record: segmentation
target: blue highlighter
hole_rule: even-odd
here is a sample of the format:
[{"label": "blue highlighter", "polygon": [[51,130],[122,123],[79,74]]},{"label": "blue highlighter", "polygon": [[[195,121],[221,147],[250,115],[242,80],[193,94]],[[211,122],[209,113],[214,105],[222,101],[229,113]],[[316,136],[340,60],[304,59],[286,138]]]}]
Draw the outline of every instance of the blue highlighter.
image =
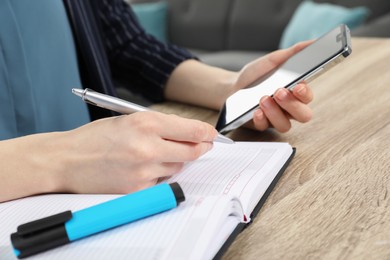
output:
[{"label": "blue highlighter", "polygon": [[178,183],[166,184],[161,184],[93,206],[74,212],[68,211],[21,225],[17,229],[16,233],[11,234],[11,241],[16,255],[19,259],[78,240],[103,231],[163,212],[171,209],[177,207],[179,203],[185,200],[183,191]]}]

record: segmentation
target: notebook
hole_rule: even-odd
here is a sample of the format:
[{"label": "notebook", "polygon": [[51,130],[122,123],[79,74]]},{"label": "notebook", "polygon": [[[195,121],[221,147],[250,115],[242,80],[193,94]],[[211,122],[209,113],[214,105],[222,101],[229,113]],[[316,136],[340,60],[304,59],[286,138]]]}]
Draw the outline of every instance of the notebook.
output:
[{"label": "notebook", "polygon": [[[157,215],[115,228],[33,256],[27,259],[186,259],[205,259],[220,258],[236,236],[255,216],[292,158],[295,151],[288,143],[246,142],[238,142],[232,145],[219,143],[215,143],[213,149],[195,161],[187,163],[182,171],[164,182],[179,182],[187,199],[176,208]],[[117,195],[52,194],[30,197],[0,204],[0,259],[15,259],[10,241],[10,234],[16,231],[18,225],[68,210],[76,211],[121,196]]]}]

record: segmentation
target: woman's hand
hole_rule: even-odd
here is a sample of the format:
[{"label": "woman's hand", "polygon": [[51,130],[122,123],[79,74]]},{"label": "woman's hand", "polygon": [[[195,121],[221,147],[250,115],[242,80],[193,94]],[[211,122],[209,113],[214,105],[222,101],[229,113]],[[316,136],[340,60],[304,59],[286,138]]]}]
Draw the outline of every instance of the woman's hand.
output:
[{"label": "woman's hand", "polygon": [[[239,72],[228,71],[223,69],[207,65],[195,60],[188,60],[180,64],[173,72],[167,83],[165,91],[166,99],[220,110],[228,97],[237,91],[248,86],[272,70],[279,66],[294,54],[301,50],[313,41],[308,41],[296,45],[287,49],[275,51],[248,64]],[[255,113],[252,122],[255,128],[259,130],[264,130],[271,126],[281,132],[285,132],[290,129],[292,119],[302,122],[308,122],[311,118],[311,109],[306,105],[312,100],[313,96],[311,89],[305,83],[301,83],[291,92],[284,89],[280,89],[275,93],[274,98],[268,96],[264,97],[259,97],[260,103],[260,108]]]},{"label": "woman's hand", "polygon": [[63,192],[80,193],[105,193],[122,194],[131,192],[154,185],[159,178],[171,176],[181,170],[184,163],[198,158],[212,148],[214,138],[217,136],[217,131],[209,124],[195,120],[181,118],[177,116],[164,114],[156,112],[140,112],[135,114],[98,120],[71,131],[33,135],[0,142],[0,155],[3,161],[0,177],[0,202],[41,193]]},{"label": "woman's hand", "polygon": [[[278,89],[274,94],[273,98],[269,96],[260,97],[259,106],[261,107],[255,111],[252,123],[257,130],[265,130],[270,127],[272,127],[281,132],[287,132],[291,127],[291,119],[296,120],[303,123],[307,122],[311,119],[312,115],[311,109],[306,105],[313,100],[313,94],[308,85],[303,82],[295,87],[292,92],[284,88]],[[312,42],[313,41],[308,41],[296,45],[287,49],[275,51],[248,64],[239,72],[233,84],[233,92],[237,91],[250,85],[257,80],[283,63],[289,58]]]},{"label": "woman's hand", "polygon": [[73,151],[75,158],[67,170],[70,178],[64,183],[67,191],[79,193],[129,193],[155,184],[159,178],[167,177],[179,172],[182,168],[184,163],[196,159],[211,149],[213,140],[217,136],[217,132],[211,125],[195,120],[186,119],[171,115],[167,115],[156,112],[141,112],[131,115],[97,121],[77,129],[72,132],[74,146]]}]

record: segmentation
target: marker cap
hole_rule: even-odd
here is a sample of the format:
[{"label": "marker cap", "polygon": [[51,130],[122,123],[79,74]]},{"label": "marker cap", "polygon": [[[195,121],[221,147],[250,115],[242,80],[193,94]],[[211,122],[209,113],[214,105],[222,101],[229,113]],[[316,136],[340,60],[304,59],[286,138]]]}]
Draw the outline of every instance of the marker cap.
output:
[{"label": "marker cap", "polygon": [[185,201],[185,196],[183,191],[179,184],[177,182],[169,184],[174,194],[177,204],[177,205],[182,202]]},{"label": "marker cap", "polygon": [[16,233],[11,234],[11,239],[13,247],[17,250],[18,254],[17,257],[20,258],[26,257],[40,252],[66,244],[70,242],[64,225],[65,222],[72,218],[72,211],[66,211],[61,213],[41,219],[24,224],[19,226]]}]

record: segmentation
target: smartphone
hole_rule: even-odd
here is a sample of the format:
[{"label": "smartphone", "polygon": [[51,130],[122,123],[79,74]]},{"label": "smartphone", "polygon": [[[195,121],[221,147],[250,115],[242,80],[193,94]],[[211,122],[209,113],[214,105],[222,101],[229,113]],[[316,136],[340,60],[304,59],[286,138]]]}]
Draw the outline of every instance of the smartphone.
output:
[{"label": "smartphone", "polygon": [[275,91],[279,88],[284,87],[291,90],[299,83],[303,81],[308,82],[336,65],[350,55],[352,51],[351,47],[350,30],[346,25],[342,24],[322,36],[305,48],[291,57],[280,66],[249,86],[234,93],[228,98],[222,108],[215,128],[221,133],[225,133],[237,128],[252,119],[254,111],[259,108],[259,101],[261,97],[267,95],[272,96]]}]

